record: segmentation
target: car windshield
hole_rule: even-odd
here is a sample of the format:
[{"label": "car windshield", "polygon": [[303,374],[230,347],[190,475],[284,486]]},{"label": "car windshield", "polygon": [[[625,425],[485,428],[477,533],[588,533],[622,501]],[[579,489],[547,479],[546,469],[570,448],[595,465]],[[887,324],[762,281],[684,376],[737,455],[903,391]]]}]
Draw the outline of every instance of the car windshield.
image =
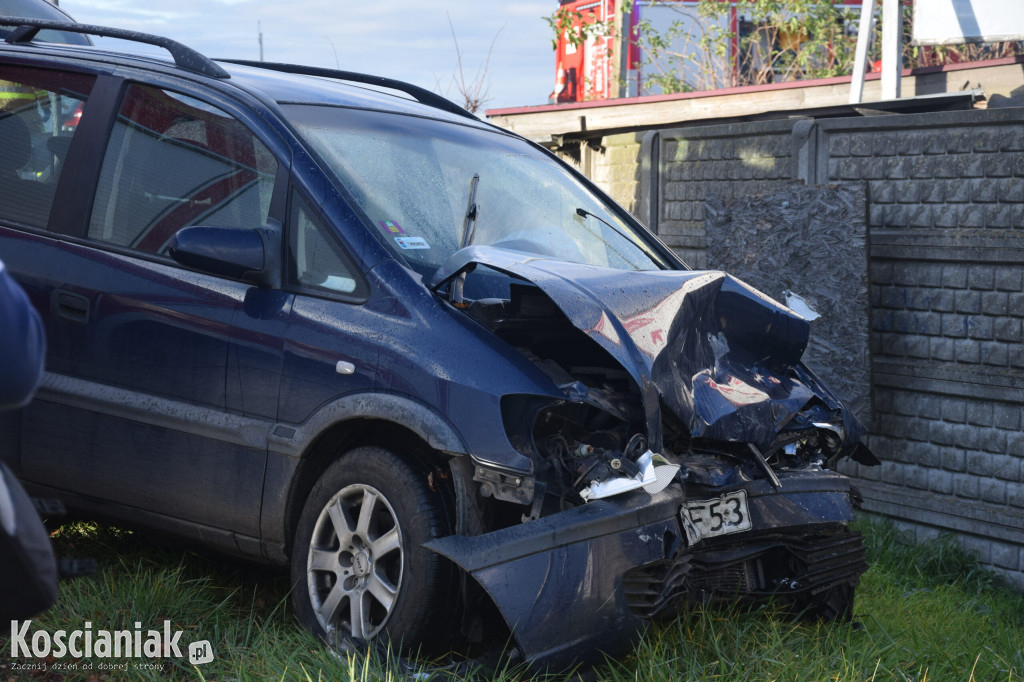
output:
[{"label": "car windshield", "polygon": [[286,114],[333,171],[378,231],[401,252],[415,269],[428,276],[461,246],[491,245],[562,260],[627,270],[652,270],[667,267],[663,260],[622,213],[576,179],[566,168],[524,141],[496,131],[413,116],[312,105],[286,105]]}]

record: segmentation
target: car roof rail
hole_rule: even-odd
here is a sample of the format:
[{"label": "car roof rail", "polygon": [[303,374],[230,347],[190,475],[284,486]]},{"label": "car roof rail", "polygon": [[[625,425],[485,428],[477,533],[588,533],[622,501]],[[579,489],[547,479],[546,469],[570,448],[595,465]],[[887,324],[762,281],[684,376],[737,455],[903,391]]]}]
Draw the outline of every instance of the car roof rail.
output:
[{"label": "car roof rail", "polygon": [[13,16],[0,16],[0,25],[17,27],[4,39],[8,43],[16,44],[31,42],[41,29],[50,29],[103,37],[110,37],[128,41],[148,44],[164,48],[170,53],[176,66],[192,72],[220,79],[230,78],[230,74],[212,60],[197,51],[169,38],[123,29],[101,26]]},{"label": "car roof rail", "polygon": [[426,105],[475,120],[479,120],[475,115],[436,93],[415,85],[398,80],[354,72],[326,68],[280,63],[233,59],[217,59],[221,62],[253,67],[294,74],[316,76],[377,86],[406,93],[419,102]]}]

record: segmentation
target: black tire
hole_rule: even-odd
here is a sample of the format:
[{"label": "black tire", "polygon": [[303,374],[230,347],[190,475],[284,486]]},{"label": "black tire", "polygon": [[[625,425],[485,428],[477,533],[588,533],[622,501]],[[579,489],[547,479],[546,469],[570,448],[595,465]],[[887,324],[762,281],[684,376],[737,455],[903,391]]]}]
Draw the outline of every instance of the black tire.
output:
[{"label": "black tire", "polygon": [[448,560],[422,547],[423,543],[452,533],[452,526],[439,492],[431,491],[427,475],[388,450],[376,447],[360,447],[345,454],[323,472],[306,499],[296,530],[290,561],[294,609],[299,621],[329,645],[340,650],[361,648],[370,640],[388,639],[403,651],[433,651],[448,648],[454,637],[454,619],[449,618],[454,600],[454,569]]}]

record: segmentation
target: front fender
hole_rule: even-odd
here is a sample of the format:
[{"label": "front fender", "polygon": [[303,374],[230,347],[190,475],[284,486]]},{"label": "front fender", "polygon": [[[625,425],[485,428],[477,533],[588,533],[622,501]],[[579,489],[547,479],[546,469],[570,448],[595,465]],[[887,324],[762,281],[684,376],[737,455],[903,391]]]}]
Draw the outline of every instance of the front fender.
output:
[{"label": "front fender", "polygon": [[412,431],[433,449],[457,455],[468,454],[468,448],[452,424],[434,410],[409,398],[392,394],[360,393],[343,396],[322,406],[300,425],[278,423],[272,429],[267,439],[268,453],[261,514],[261,529],[263,552],[268,560],[278,563],[287,561],[285,546],[287,535],[287,521],[291,491],[298,473],[303,454],[309,450],[316,438],[337,424],[356,419],[374,419],[394,423]]},{"label": "front fender", "polygon": [[397,423],[412,431],[433,449],[456,454],[467,454],[468,450],[462,438],[452,424],[435,410],[421,403],[406,397],[392,394],[372,393],[360,393],[343,396],[326,404],[318,409],[300,426],[278,424],[272,431],[268,440],[270,452],[292,457],[298,457],[307,450],[316,438],[334,424],[355,419],[375,419]]}]

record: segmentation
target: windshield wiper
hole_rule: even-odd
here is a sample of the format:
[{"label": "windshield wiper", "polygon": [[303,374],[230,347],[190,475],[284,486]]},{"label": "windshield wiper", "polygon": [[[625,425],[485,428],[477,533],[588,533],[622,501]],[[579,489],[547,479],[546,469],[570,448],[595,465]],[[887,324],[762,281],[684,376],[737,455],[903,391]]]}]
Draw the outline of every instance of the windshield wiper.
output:
[{"label": "windshield wiper", "polygon": [[628,241],[633,242],[630,236],[625,233],[610,222],[602,218],[596,214],[578,206],[575,211],[577,215],[585,218],[588,217],[593,217],[610,228]]},{"label": "windshield wiper", "polygon": [[473,243],[475,235],[478,213],[478,207],[476,200],[477,190],[480,178],[479,174],[474,174],[471,180],[470,190],[463,228],[463,237],[459,248],[463,248]]},{"label": "windshield wiper", "polygon": [[[665,268],[663,261],[659,262],[660,258],[656,258],[651,252],[650,248],[639,241],[636,235],[631,236],[627,234],[607,220],[592,212],[580,207],[576,207],[575,213],[583,218],[592,217],[611,229],[629,243],[639,247],[647,258],[653,261],[659,268]],[[607,247],[621,258],[625,262],[636,266],[636,262],[617,249],[610,240],[605,240]],[[595,236],[601,236],[595,233]]]},{"label": "windshield wiper", "polygon": [[[479,174],[474,174],[471,180],[470,189],[463,229],[463,234],[460,249],[471,245],[475,237],[477,221],[479,210],[476,200],[477,190],[480,178]],[[450,288],[449,295],[450,302],[457,306],[464,306],[463,291],[467,273],[463,272],[455,279]]]}]

